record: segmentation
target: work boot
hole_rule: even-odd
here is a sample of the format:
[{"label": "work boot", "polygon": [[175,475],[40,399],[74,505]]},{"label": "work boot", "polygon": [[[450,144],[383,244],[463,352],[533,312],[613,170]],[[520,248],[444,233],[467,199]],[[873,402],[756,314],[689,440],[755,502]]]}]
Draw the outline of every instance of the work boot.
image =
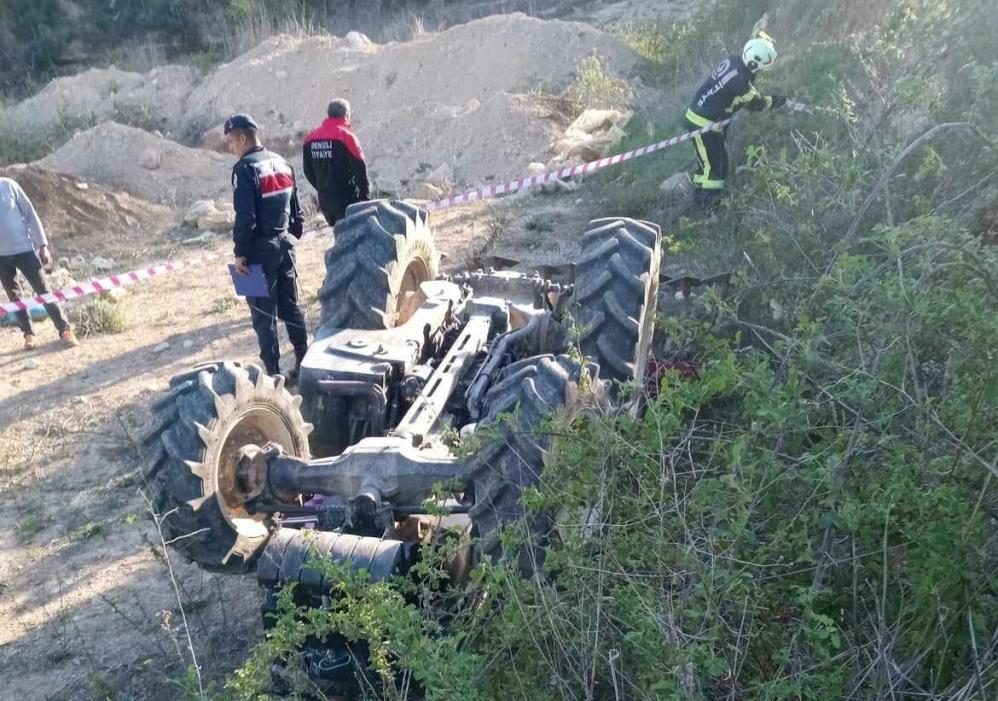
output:
[{"label": "work boot", "polygon": [[32,350],[36,348],[35,339],[34,335],[30,333],[24,333],[24,340],[23,349],[27,351]]},{"label": "work boot", "polygon": [[60,338],[66,347],[74,347],[79,345],[79,342],[74,332],[71,328],[68,328],[60,333]]},{"label": "work boot", "polygon": [[286,378],[288,386],[297,386],[300,375],[301,364],[307,352],[307,347],[302,348],[295,348],[295,357],[296,359],[294,369],[286,374]]}]

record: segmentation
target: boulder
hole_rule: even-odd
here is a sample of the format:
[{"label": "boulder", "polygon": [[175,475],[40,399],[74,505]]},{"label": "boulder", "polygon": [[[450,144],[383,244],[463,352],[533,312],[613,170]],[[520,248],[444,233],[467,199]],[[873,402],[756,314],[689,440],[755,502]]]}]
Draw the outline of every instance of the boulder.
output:
[{"label": "boulder", "polygon": [[146,149],[140,156],[138,161],[140,166],[148,170],[155,170],[160,167],[162,160],[162,153],[155,149]]},{"label": "boulder", "polygon": [[211,211],[198,218],[196,225],[198,229],[222,232],[231,231],[235,222],[235,213],[231,210],[224,210],[212,209]]},{"label": "boulder", "polygon": [[417,199],[434,201],[444,196],[442,190],[434,185],[427,182],[416,182],[409,187],[410,193],[412,198]]},{"label": "boulder", "polygon": [[197,200],[189,207],[183,218],[184,224],[191,225],[196,225],[198,220],[212,212],[216,209],[215,203],[211,200]]},{"label": "boulder", "polygon": [[441,188],[449,186],[454,182],[454,176],[453,169],[449,163],[442,163],[428,173],[425,177],[426,182]]},{"label": "boulder", "polygon": [[115,262],[113,259],[105,258],[97,256],[91,259],[91,265],[97,272],[105,272],[113,270],[115,266]]},{"label": "boulder", "polygon": [[346,36],[345,39],[351,49],[356,51],[367,52],[371,51],[374,45],[372,41],[363,33],[356,31],[349,31]]}]

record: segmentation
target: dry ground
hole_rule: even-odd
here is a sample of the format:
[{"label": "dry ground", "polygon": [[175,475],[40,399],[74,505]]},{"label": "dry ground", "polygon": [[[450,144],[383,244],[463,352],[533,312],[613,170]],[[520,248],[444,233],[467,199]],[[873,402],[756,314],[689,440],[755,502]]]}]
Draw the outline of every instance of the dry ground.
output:
[{"label": "dry ground", "polygon": [[[177,601],[156,532],[141,495],[143,462],[138,443],[148,419],[150,403],[162,394],[170,377],[200,362],[227,359],[255,361],[256,345],[244,303],[233,296],[224,266],[216,265],[133,286],[120,302],[128,325],[122,333],[85,339],[80,347],[63,351],[49,322],[38,324],[39,350],[22,352],[17,329],[0,330],[0,550],[0,699],[170,699],[181,695],[175,681],[190,659]],[[486,204],[433,214],[432,220],[447,269],[460,269],[471,255],[494,252],[524,260],[527,264],[564,262],[573,259],[586,221],[598,214],[580,192],[550,196],[524,196],[498,204]],[[198,658],[208,677],[218,679],[241,662],[260,631],[259,596],[254,577],[205,574],[168,550]],[[323,276],[323,241],[311,240],[300,247],[299,266],[311,323],[319,317],[313,301]],[[158,353],[153,349],[165,340],[171,347]],[[29,358],[38,364],[31,370],[24,366]],[[227,255],[228,247],[219,243],[217,250]]]}]

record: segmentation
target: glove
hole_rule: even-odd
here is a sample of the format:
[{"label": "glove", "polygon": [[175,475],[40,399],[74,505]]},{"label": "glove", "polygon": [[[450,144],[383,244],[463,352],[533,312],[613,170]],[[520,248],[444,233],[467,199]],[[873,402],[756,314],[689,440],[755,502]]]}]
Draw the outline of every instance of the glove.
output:
[{"label": "glove", "polygon": [[787,101],[787,97],[779,95],[771,95],[771,109],[775,109],[781,107],[785,105]]}]

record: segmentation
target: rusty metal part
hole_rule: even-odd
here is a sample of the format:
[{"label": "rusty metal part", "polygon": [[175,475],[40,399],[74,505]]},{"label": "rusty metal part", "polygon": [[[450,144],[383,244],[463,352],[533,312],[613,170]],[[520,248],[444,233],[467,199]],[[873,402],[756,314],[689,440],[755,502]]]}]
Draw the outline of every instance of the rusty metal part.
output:
[{"label": "rusty metal part", "polygon": [[277,503],[291,501],[297,494],[314,494],[339,496],[348,502],[361,496],[377,503],[386,501],[405,506],[418,506],[431,493],[434,486],[464,476],[464,462],[446,453],[415,449],[408,440],[400,438],[367,438],[335,457],[308,461],[285,455],[277,446],[268,446],[261,450],[268,452],[267,473],[267,491]]}]

